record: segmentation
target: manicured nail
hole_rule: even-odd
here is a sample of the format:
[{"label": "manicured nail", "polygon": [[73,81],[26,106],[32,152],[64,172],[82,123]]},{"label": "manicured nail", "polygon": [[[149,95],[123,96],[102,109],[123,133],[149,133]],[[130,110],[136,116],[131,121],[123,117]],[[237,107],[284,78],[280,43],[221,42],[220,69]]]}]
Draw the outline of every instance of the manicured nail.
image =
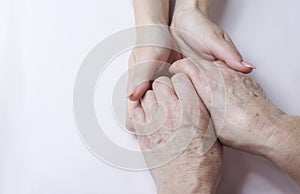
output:
[{"label": "manicured nail", "polygon": [[245,66],[249,68],[256,69],[256,67],[248,62],[244,61],[240,62]]},{"label": "manicured nail", "polygon": [[129,97],[136,93],[137,88],[135,87],[127,97]]}]

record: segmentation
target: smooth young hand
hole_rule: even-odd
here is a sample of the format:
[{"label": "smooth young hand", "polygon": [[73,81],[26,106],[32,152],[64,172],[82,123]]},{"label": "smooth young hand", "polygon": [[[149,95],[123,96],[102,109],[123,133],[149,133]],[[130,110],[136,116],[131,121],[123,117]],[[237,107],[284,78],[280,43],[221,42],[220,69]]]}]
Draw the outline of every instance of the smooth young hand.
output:
[{"label": "smooth young hand", "polygon": [[[170,28],[173,36],[175,39],[183,55],[187,57],[192,57],[192,54],[207,60],[212,61],[216,60],[220,60],[224,62],[231,68],[240,72],[247,73],[251,72],[255,67],[249,63],[244,61],[238,50],[228,35],[219,27],[211,21],[207,14],[208,7],[201,8],[195,3],[191,0],[186,1],[180,0],[176,6],[172,21],[171,28]],[[188,4],[193,4],[189,6]]]}]

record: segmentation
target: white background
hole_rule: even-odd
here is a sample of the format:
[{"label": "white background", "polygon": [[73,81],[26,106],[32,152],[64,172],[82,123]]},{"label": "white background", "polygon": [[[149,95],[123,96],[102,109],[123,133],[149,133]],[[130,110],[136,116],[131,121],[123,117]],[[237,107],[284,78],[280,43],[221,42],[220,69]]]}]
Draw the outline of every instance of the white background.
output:
[{"label": "white background", "polygon": [[[113,168],[101,162],[88,151],[82,142],[75,127],[72,108],[72,95],[76,74],[85,56],[97,43],[112,33],[133,25],[133,9],[130,0],[115,1],[93,0],[51,0],[46,1],[34,0],[0,0],[0,194],[127,194],[155,194],[155,187],[148,172],[130,172]],[[251,75],[262,85],[272,101],[289,114],[300,114],[299,91],[300,55],[299,51],[300,39],[300,2],[296,0],[214,0],[211,12],[212,18],[225,29],[234,41],[246,60],[256,65],[258,69]],[[223,177],[218,194],[293,194],[300,193],[300,188],[288,177],[277,169],[272,163],[261,158],[229,149],[225,149]],[[136,147],[135,139],[121,130],[111,122],[111,131],[106,132],[114,141],[126,146]],[[126,71],[128,52],[113,62],[115,68]],[[110,110],[108,106],[98,107],[97,115],[100,119],[108,117]],[[109,89],[114,86],[104,86]]]}]

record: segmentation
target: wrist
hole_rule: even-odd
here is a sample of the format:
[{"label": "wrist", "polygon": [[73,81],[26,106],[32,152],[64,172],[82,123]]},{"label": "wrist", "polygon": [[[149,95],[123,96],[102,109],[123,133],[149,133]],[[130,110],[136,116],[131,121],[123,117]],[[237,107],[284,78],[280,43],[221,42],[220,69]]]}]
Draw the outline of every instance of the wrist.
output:
[{"label": "wrist", "polygon": [[176,2],[175,13],[176,11],[185,10],[197,10],[201,12],[205,15],[207,16],[211,0],[177,0]]},{"label": "wrist", "polygon": [[187,175],[178,177],[175,175],[170,178],[164,180],[160,180],[160,183],[156,182],[157,188],[157,194],[183,194],[181,193],[190,194],[214,194],[219,181],[219,179],[215,180],[211,180],[209,179],[207,174],[205,173],[200,176],[196,173],[195,173]]},{"label": "wrist", "polygon": [[284,128],[286,127],[287,119],[288,116],[280,110],[276,108],[276,110],[273,110],[273,114],[267,111],[265,116],[262,116],[263,120],[264,120],[263,124],[260,124],[254,128],[259,129],[259,133],[255,133],[257,134],[251,139],[253,140],[245,150],[246,151],[256,155],[259,155],[264,157],[270,159],[270,156],[277,144],[282,141],[284,135],[286,135],[281,132],[284,132]]},{"label": "wrist", "polygon": [[146,15],[147,16],[140,17],[136,17],[135,22],[135,23],[137,26],[142,25],[168,25],[168,19],[160,16],[156,16]]},{"label": "wrist", "polygon": [[280,133],[274,138],[272,143],[274,148],[266,154],[266,157],[276,164],[280,169],[284,171],[294,179],[294,180],[300,184],[300,127],[300,117],[296,116],[291,116],[285,115],[282,119],[283,123],[284,123],[281,127]]},{"label": "wrist", "polygon": [[164,25],[168,25],[169,19],[169,0],[152,1],[150,0],[136,0],[135,2],[134,0],[134,5],[135,21],[136,25],[161,24]]},{"label": "wrist", "polygon": [[290,150],[285,150],[283,149],[288,148],[284,145],[288,145],[293,142],[292,140],[296,135],[294,130],[298,127],[300,127],[300,123],[299,122],[297,123],[296,117],[290,116],[283,114],[283,115],[278,118],[278,119],[274,121],[270,129],[274,131],[272,135],[271,134],[265,144],[269,149],[267,149],[263,152],[263,156],[272,160],[276,160],[276,158],[281,158],[284,154],[288,152]]},{"label": "wrist", "polygon": [[211,187],[212,188],[204,188],[200,185],[194,184],[193,186],[192,184],[187,186],[188,185],[173,184],[171,185],[165,185],[161,187],[157,187],[157,194],[183,194],[181,193],[188,194],[213,194],[215,193],[215,189]]}]

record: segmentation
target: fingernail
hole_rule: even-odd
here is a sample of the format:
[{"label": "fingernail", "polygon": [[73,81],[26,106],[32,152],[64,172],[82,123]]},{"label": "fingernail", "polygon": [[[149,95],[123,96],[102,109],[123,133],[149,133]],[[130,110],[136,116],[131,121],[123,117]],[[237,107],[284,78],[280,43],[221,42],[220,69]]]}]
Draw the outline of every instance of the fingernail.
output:
[{"label": "fingernail", "polygon": [[129,97],[136,93],[137,88],[135,87],[127,97]]},{"label": "fingernail", "polygon": [[256,69],[256,67],[248,62],[244,61],[240,62],[243,63],[241,64],[249,68]]}]

